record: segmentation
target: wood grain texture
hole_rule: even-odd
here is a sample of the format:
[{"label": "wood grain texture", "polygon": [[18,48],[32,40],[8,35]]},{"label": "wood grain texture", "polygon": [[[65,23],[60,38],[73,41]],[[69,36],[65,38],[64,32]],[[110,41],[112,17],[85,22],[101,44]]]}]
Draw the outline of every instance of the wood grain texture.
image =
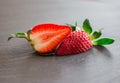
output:
[{"label": "wood grain texture", "polygon": [[[120,34],[120,9],[120,1],[118,0],[1,0],[0,3],[0,83],[120,83]],[[46,57],[40,56],[34,52],[27,42],[26,40],[18,39],[14,39],[8,42],[7,37],[12,33],[19,31],[26,31],[31,28],[35,25],[41,23],[57,23],[61,24],[68,23],[73,23],[78,20],[79,26],[83,26],[81,25],[85,18],[89,18],[94,29],[98,29],[103,28],[103,36],[105,37],[109,37],[114,38],[116,42],[113,44],[109,46],[103,47],[94,47],[90,51],[76,55],[72,56],[58,57],[52,56]]]}]

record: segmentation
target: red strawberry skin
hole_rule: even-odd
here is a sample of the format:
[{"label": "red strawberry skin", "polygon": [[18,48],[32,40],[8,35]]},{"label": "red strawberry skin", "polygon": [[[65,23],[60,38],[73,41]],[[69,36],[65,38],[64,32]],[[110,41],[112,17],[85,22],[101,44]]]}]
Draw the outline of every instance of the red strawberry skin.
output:
[{"label": "red strawberry skin", "polygon": [[56,51],[56,53],[55,54],[59,56],[63,56],[68,55],[76,54],[84,52],[92,48],[92,44],[90,38],[90,37],[86,32],[82,30],[80,30],[76,31],[71,32],[71,34],[64,39]]},{"label": "red strawberry skin", "polygon": [[62,40],[71,33],[71,28],[69,26],[65,25],[51,24],[40,24],[32,28],[32,29],[30,33],[30,40],[31,40],[30,42],[35,51],[36,51],[42,54],[48,53],[53,51]]}]

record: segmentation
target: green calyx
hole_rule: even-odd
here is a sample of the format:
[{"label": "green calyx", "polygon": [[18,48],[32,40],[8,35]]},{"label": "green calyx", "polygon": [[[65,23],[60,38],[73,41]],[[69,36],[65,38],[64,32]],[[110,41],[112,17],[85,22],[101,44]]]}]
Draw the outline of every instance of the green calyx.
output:
[{"label": "green calyx", "polygon": [[[93,45],[98,45],[102,46],[107,45],[114,43],[115,40],[110,38],[100,38],[102,34],[102,30],[96,31],[93,32],[89,19],[85,19],[83,23],[82,28],[84,31],[90,35],[90,38]],[[76,21],[75,25],[68,24],[66,24],[72,28],[72,31],[79,30],[80,29]]]},{"label": "green calyx", "polygon": [[9,38],[8,36],[8,41],[12,39],[13,38],[24,38],[29,41],[31,41],[30,38],[30,30],[27,31],[29,32],[24,33],[26,32],[18,32],[14,34],[11,34]]},{"label": "green calyx", "polygon": [[79,27],[77,22],[76,21],[74,25],[70,24],[66,24],[72,28],[72,31],[75,31],[80,29],[80,27]]},{"label": "green calyx", "polygon": [[90,23],[88,19],[84,19],[86,20],[84,21],[82,26],[84,31],[88,33],[89,34],[93,33],[92,32],[92,28]]},{"label": "green calyx", "polygon": [[116,40],[109,38],[100,38],[102,34],[102,31],[101,30],[97,31],[94,31],[93,33],[91,25],[88,19],[86,19],[83,23],[83,30],[89,34],[92,42],[94,46],[95,45],[99,45],[102,46],[111,44]]},{"label": "green calyx", "polygon": [[94,31],[91,36],[91,40],[94,40],[100,37],[102,34],[101,30],[97,31]]},{"label": "green calyx", "polygon": [[93,45],[100,45],[100,46],[112,44],[115,40],[108,38],[102,38],[100,39],[99,39],[93,42]]}]

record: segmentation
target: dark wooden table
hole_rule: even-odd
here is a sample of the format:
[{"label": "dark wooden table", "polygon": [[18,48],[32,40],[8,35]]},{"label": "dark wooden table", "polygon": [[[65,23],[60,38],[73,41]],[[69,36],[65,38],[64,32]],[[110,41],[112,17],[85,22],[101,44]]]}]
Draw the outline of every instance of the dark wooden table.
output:
[{"label": "dark wooden table", "polygon": [[[120,83],[120,0],[1,0],[0,3],[0,83]],[[110,37],[115,39],[115,43],[111,45],[103,47],[94,47],[90,51],[76,55],[72,56],[59,57],[53,56],[46,57],[40,56],[34,52],[27,42],[26,40],[18,39],[14,39],[8,43],[7,39],[9,35],[10,34],[18,31],[22,31],[24,32],[31,28],[35,25],[41,23],[56,23],[61,24],[78,22],[81,27],[83,22],[85,18],[89,18],[92,25],[95,30],[103,28],[103,33],[105,34],[101,35],[105,37]]]}]

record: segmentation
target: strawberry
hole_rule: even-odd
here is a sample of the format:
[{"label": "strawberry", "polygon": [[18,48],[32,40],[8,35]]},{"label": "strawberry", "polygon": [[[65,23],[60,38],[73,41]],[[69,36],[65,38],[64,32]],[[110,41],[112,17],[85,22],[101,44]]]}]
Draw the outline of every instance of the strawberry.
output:
[{"label": "strawberry", "polygon": [[34,50],[40,53],[41,54],[46,54],[51,52],[55,50],[55,49],[62,40],[65,39],[66,36],[70,34],[71,30],[71,29],[70,27],[66,25],[50,24],[40,24],[36,26],[35,26],[30,30],[26,33],[22,32],[18,32],[14,34],[13,34],[7,39],[10,40],[12,38],[23,38],[27,39],[29,43],[30,43]]},{"label": "strawberry", "polygon": [[92,48],[92,42],[90,41],[90,37],[85,31],[81,30],[77,31],[70,32],[72,33],[64,39],[57,50],[56,51],[56,55],[64,55],[77,54],[88,50]]},{"label": "strawberry", "polygon": [[69,33],[71,34],[65,38],[59,46],[56,51],[55,55],[61,55],[59,56],[69,55],[81,53],[86,51],[92,48],[94,44],[95,45],[99,45],[101,46],[111,44],[115,41],[114,40],[109,38],[104,38],[98,39],[101,35],[101,29],[100,31],[96,31],[92,33],[92,28],[88,19],[86,19],[83,23],[83,30],[76,30],[80,27],[77,26],[77,23],[74,25],[67,24],[72,27],[73,32]]}]

